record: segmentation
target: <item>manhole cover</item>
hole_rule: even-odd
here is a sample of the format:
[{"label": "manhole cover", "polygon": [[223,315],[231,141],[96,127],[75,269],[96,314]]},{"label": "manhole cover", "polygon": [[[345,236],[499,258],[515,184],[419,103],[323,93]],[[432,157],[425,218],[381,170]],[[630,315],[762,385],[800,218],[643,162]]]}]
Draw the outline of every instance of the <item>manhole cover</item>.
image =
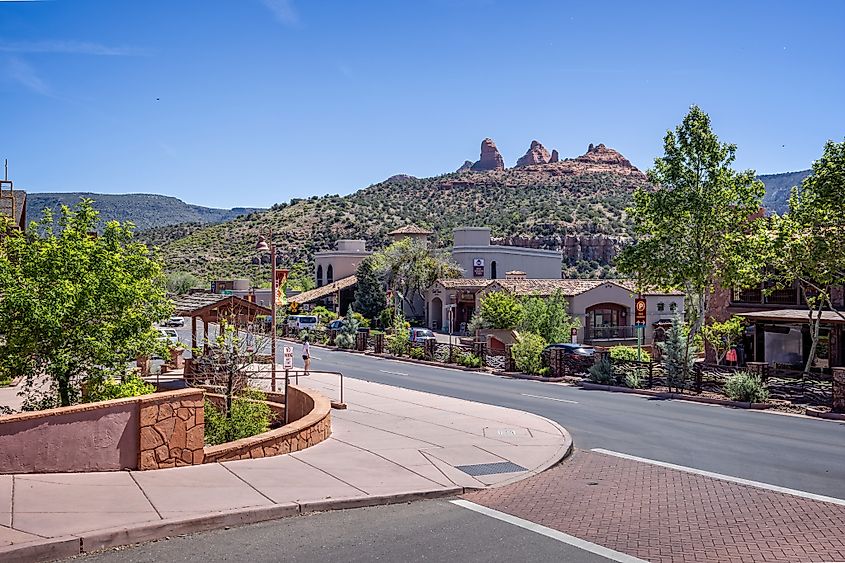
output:
[{"label": "manhole cover", "polygon": [[471,476],[477,476],[497,474],[528,471],[527,469],[512,462],[499,462],[495,463],[478,464],[458,466],[456,468]]}]

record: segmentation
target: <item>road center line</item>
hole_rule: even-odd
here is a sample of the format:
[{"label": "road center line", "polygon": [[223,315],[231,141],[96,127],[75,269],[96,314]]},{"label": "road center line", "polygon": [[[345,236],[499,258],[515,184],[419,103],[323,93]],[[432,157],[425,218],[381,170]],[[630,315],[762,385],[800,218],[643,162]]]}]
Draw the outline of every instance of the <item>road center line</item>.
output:
[{"label": "road center line", "polygon": [[845,499],[841,499],[760,482],[679,465],[650,459],[599,448],[595,448],[590,451],[653,465],[730,482],[803,498],[845,506]]},{"label": "road center line", "polygon": [[578,538],[551,528],[520,518],[464,500],[452,500],[451,503],[456,505],[542,535],[614,561],[625,563],[645,563],[643,560]]},{"label": "road center line", "polygon": [[569,403],[574,404],[578,404],[577,401],[555,398],[553,397],[543,396],[521,393],[522,396],[544,399],[561,402]]},{"label": "road center line", "polygon": [[405,373],[391,371],[383,370],[378,370],[382,373],[390,374],[394,375],[405,376],[409,376],[409,374]]}]

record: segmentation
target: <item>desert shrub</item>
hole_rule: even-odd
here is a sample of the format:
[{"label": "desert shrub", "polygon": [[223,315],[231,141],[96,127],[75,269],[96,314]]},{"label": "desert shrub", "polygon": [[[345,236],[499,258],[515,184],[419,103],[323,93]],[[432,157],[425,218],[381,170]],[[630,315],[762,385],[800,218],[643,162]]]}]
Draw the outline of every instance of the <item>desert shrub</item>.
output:
[{"label": "desert shrub", "polygon": [[421,346],[411,346],[409,349],[409,358],[421,360],[425,358],[425,349]]},{"label": "desert shrub", "polygon": [[[610,356],[612,360],[631,361],[637,361],[637,351],[636,347],[628,346],[616,346],[611,348],[610,349]],[[644,350],[641,350],[641,361],[647,362],[651,362],[651,357],[648,351]]]},{"label": "desert shrub", "polygon": [[476,355],[472,353],[468,353],[458,356],[457,363],[462,366],[472,368],[480,368],[482,364],[481,358]]},{"label": "desert shrub", "polygon": [[95,402],[122,398],[146,395],[155,392],[155,386],[145,382],[142,378],[135,374],[129,374],[124,377],[122,381],[109,377],[102,380],[89,381],[84,398],[84,402]]},{"label": "desert shrub", "polygon": [[341,327],[335,338],[335,345],[341,348],[350,349],[354,347],[355,343],[355,338],[359,325],[356,314],[350,305],[347,316],[342,322]]},{"label": "desert shrub", "polygon": [[753,374],[746,372],[737,372],[728,379],[724,387],[725,394],[731,399],[736,401],[762,403],[767,401],[769,395],[767,390],[759,377]]},{"label": "desert shrub", "polygon": [[543,377],[550,377],[551,375],[551,368],[547,366],[543,366],[545,367],[541,367],[538,371],[538,375],[542,376]]},{"label": "desert shrub", "polygon": [[401,314],[395,314],[392,320],[392,334],[386,337],[388,351],[395,356],[402,356],[405,352],[408,346],[410,336],[409,325]]},{"label": "desert shrub", "polygon": [[310,337],[310,334],[308,330],[304,329],[299,332],[298,337],[301,340],[305,340],[305,339]]},{"label": "desert shrub", "polygon": [[256,435],[268,431],[273,418],[269,405],[263,402],[266,398],[265,394],[256,390],[248,389],[233,399],[230,416],[206,399],[204,411],[205,421],[205,444],[210,445],[215,445]]},{"label": "desert shrub", "polygon": [[590,381],[595,383],[607,385],[612,385],[616,383],[610,358],[606,355],[602,355],[599,361],[589,368],[588,372]]},{"label": "desert shrub", "polygon": [[637,370],[634,370],[629,373],[625,375],[624,381],[626,386],[633,389],[638,389],[643,387],[643,383],[640,374]]},{"label": "desert shrub", "polygon": [[547,343],[541,336],[531,332],[521,333],[518,341],[512,346],[511,350],[518,370],[530,374],[537,374],[542,366],[541,353]]}]

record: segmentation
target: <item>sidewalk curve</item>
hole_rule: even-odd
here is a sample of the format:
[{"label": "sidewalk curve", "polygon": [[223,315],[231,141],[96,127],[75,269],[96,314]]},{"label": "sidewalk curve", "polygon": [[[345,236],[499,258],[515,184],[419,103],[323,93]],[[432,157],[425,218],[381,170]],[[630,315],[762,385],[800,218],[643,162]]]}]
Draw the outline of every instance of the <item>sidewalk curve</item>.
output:
[{"label": "sidewalk curve", "polygon": [[[306,512],[348,508],[459,494],[463,491],[505,485],[539,473],[563,459],[573,447],[571,437],[562,426],[533,414],[344,377],[344,397],[348,410],[333,410],[332,437],[316,446],[289,455],[152,471],[60,474],[0,475],[0,561],[50,560],[110,547],[225,526],[247,524]],[[340,397],[337,375],[314,374],[298,382],[336,400]]]}]

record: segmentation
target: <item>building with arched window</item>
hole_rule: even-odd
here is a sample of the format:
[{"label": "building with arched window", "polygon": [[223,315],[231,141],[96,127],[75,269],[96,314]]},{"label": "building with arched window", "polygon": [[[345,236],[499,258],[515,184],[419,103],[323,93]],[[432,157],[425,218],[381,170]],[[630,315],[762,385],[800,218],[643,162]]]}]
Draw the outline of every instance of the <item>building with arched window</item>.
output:
[{"label": "building with arched window", "polygon": [[525,272],[527,277],[539,279],[553,279],[561,277],[562,265],[562,253],[558,251],[495,244],[491,244],[491,229],[486,227],[463,227],[454,230],[454,243],[451,254],[454,261],[458,263],[463,270],[465,278],[478,279],[501,279],[500,272],[517,271]]},{"label": "building with arched window", "polygon": [[362,260],[371,254],[366,248],[365,240],[344,240],[337,240],[336,249],[315,253],[315,280],[317,287],[330,284],[355,274]]}]

